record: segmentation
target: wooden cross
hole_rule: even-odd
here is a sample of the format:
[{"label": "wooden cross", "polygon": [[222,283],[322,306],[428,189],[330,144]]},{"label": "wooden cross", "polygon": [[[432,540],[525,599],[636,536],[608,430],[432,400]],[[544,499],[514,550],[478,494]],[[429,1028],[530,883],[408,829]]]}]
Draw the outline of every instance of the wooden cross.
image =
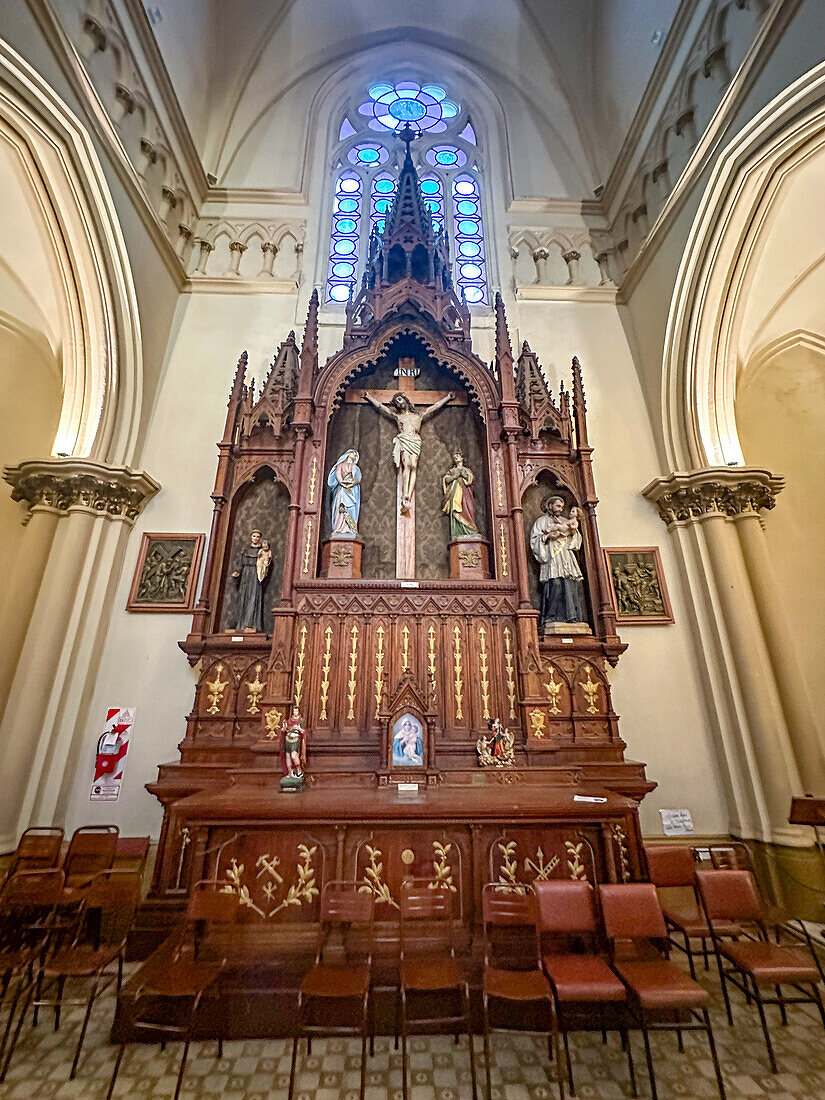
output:
[{"label": "wooden cross", "polygon": [[415,390],[414,381],[418,371],[413,358],[400,358],[398,362],[398,386],[392,390],[378,389],[350,388],[345,392],[345,403],[366,403],[365,393],[369,392],[377,400],[383,403],[389,403],[397,392],[404,393],[414,405],[423,405],[428,406],[435,403],[448,394],[452,395],[451,407],[468,404],[467,393],[463,389],[449,390]]},{"label": "wooden cross", "polygon": [[[398,387],[392,390],[378,390],[351,388],[345,392],[345,403],[367,403],[367,392],[377,401],[388,405],[397,392],[403,393],[413,405],[431,406],[449,395],[452,399],[450,405],[467,405],[467,393],[462,389],[440,391],[416,390],[413,383],[418,372],[413,358],[400,358],[398,362]],[[402,511],[402,476],[400,468],[397,477],[396,532],[396,578],[401,579],[413,579],[415,575],[415,499],[414,494],[406,509]]]}]

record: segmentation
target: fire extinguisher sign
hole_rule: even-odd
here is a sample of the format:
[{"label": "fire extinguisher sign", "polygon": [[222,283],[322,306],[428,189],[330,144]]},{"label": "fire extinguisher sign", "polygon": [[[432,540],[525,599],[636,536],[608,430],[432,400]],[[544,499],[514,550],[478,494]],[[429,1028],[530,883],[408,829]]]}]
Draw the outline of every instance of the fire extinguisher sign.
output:
[{"label": "fire extinguisher sign", "polygon": [[90,801],[117,801],[121,788],[126,757],[136,712],[136,708],[108,708],[103,732],[97,741],[94,776],[90,794]]}]

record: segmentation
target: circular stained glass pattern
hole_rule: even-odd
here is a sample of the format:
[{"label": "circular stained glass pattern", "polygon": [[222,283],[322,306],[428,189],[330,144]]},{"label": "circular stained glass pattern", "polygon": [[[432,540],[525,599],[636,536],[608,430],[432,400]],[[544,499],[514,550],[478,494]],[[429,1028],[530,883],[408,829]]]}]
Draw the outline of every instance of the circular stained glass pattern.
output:
[{"label": "circular stained glass pattern", "polygon": [[394,180],[388,177],[384,177],[377,180],[374,185],[374,189],[377,193],[386,195],[391,194],[395,188]]},{"label": "circular stained glass pattern", "polygon": [[354,275],[355,269],[354,264],[349,262],[338,262],[332,265],[332,273],[336,278],[349,279]]},{"label": "circular stained glass pattern", "polygon": [[362,181],[355,172],[348,169],[340,174],[336,182],[334,213],[326,296],[327,301],[342,303],[347,301],[350,295],[350,288],[355,276],[360,234],[362,193],[363,189]]},{"label": "circular stained glass pattern", "polygon": [[464,286],[464,293],[466,301],[474,304],[483,302],[485,295],[484,288],[477,286]]},{"label": "circular stained glass pattern", "polygon": [[350,214],[356,212],[358,209],[359,204],[357,199],[351,198],[340,198],[337,203],[337,212]]},{"label": "circular stained glass pattern", "polygon": [[481,247],[479,243],[471,240],[463,240],[459,242],[458,249],[459,254],[463,257],[475,257],[479,255],[481,251]]},{"label": "circular stained glass pattern", "polygon": [[387,159],[389,154],[387,150],[384,146],[376,144],[358,144],[348,151],[348,160],[353,164],[360,164],[368,167],[372,167],[384,163]]},{"label": "circular stained glass pattern", "polygon": [[467,161],[467,157],[463,150],[453,145],[434,145],[425,153],[425,158],[431,166],[450,169],[463,167]]},{"label": "circular stained glass pattern", "polygon": [[369,100],[358,108],[360,114],[370,119],[369,127],[376,130],[396,130],[408,126],[417,131],[442,132],[446,129],[446,120],[453,118],[458,114],[460,109],[457,103],[446,98],[446,89],[436,84],[421,85],[413,81],[403,81],[392,85],[380,82],[373,85],[368,90]]},{"label": "circular stained glass pattern", "polygon": [[339,283],[331,286],[329,290],[329,298],[336,302],[345,302],[348,300],[350,291],[349,284],[343,284]]}]

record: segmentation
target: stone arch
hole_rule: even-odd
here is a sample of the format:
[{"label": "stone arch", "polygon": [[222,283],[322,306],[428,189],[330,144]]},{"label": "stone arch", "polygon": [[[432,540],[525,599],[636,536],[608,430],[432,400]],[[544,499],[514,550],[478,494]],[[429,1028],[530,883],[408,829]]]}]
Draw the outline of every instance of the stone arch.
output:
[{"label": "stone arch", "polygon": [[29,65],[6,44],[0,43],[0,135],[22,165],[33,204],[39,210],[61,294],[61,330],[63,399],[53,452],[120,464],[134,459],[142,397],[142,352],[137,303],[127,252],[114,207],[97,154],[79,121]]},{"label": "stone arch", "polygon": [[674,288],[665,339],[662,400],[666,456],[671,470],[744,464],[734,411],[742,322],[760,236],[782,184],[794,170],[825,145],[825,63],[796,81],[763,109],[726,150],[717,163],[695,219]]}]

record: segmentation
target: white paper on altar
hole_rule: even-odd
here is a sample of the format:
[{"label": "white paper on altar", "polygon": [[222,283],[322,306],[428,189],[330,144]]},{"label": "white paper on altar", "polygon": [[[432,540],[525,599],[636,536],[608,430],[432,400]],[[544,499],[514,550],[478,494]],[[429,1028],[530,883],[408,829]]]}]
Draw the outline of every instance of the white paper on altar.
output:
[{"label": "white paper on altar", "polygon": [[663,809],[659,811],[662,821],[663,832],[667,836],[685,836],[694,834],[695,830],[691,812],[687,809]]}]

